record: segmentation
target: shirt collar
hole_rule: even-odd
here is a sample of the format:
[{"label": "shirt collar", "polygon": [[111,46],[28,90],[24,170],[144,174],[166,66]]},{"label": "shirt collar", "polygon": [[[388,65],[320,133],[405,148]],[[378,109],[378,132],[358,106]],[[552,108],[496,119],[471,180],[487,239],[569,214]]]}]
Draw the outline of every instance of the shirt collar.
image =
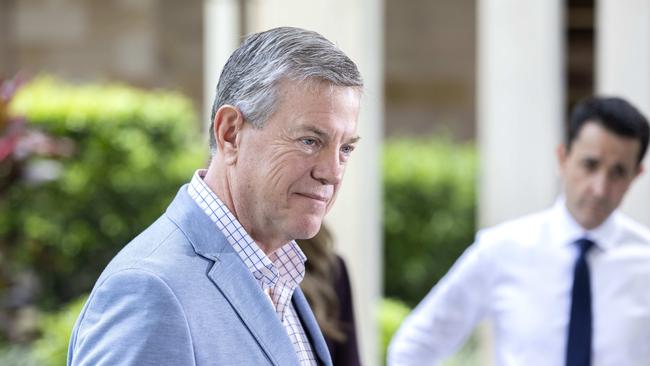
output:
[{"label": "shirt collar", "polygon": [[188,193],[216,225],[256,279],[261,283],[263,289],[275,287],[280,279],[288,286],[293,288],[297,287],[304,277],[306,257],[294,240],[289,242],[268,256],[260,248],[245,230],[223,202],[219,198],[208,186],[203,179],[208,170],[200,169],[195,172],[188,187]]},{"label": "shirt collar", "polygon": [[616,237],[617,237],[620,225],[617,224],[620,219],[619,214],[616,210],[600,225],[593,229],[588,230],[579,225],[570,213],[566,205],[566,200],[564,196],[560,196],[556,201],[552,209],[552,224],[554,228],[555,237],[554,242],[566,245],[571,244],[581,238],[587,238],[593,241],[597,247],[603,250],[607,250],[615,246],[617,242]]}]

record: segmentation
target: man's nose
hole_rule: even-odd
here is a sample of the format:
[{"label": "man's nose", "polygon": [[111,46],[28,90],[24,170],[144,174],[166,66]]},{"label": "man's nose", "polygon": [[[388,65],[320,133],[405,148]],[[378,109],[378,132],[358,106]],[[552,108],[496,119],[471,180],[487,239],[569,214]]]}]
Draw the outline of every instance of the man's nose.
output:
[{"label": "man's nose", "polygon": [[323,149],[317,158],[316,163],[312,171],[313,178],[319,181],[323,184],[338,185],[341,181],[343,176],[345,164],[341,160],[338,148]]},{"label": "man's nose", "polygon": [[597,173],[593,178],[591,186],[593,194],[598,197],[602,197],[606,195],[609,185],[609,179],[605,173]]}]

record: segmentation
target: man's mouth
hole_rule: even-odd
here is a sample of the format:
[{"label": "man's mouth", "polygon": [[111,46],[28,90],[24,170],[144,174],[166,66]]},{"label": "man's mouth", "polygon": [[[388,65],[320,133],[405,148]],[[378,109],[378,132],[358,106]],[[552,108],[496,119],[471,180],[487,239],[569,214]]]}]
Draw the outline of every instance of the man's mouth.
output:
[{"label": "man's mouth", "polygon": [[309,193],[297,193],[298,195],[311,199],[325,203],[325,204],[328,203],[329,199],[329,197],[317,194]]}]

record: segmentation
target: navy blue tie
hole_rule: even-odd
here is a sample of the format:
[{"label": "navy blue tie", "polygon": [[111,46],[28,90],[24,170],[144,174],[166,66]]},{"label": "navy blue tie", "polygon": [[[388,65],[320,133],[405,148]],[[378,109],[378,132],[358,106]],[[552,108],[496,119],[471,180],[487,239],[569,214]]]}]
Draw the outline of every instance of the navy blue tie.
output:
[{"label": "navy blue tie", "polygon": [[566,366],[591,366],[592,318],[591,292],[589,268],[586,259],[586,255],[591,247],[595,244],[593,241],[583,238],[575,242],[579,249],[579,253],[575,263],[570,318],[568,336],[566,360]]}]

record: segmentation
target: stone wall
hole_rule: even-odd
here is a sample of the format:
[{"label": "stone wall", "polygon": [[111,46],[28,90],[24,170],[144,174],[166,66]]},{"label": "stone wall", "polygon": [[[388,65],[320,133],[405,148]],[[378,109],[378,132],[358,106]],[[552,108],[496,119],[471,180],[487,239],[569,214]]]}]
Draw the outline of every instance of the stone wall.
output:
[{"label": "stone wall", "polygon": [[120,81],[146,88],[165,88],[177,90],[192,98],[199,112],[202,101],[203,47],[202,1],[144,0],[118,0],[114,1],[82,0],[1,0],[0,7],[0,75],[7,77],[21,71],[31,75],[43,72],[54,74],[73,81]]},{"label": "stone wall", "polygon": [[399,0],[385,0],[385,51],[386,135],[410,135],[445,134],[456,139],[464,140],[473,138],[475,134],[475,107],[476,19],[476,0],[405,1]]},{"label": "stone wall", "polygon": [[[117,80],[142,87],[176,89],[193,99],[200,114],[203,101],[203,1],[145,0],[0,0],[0,76],[10,76],[21,70],[29,74],[44,72],[55,74],[73,81]],[[474,138],[475,128],[475,0],[409,1],[385,0],[385,130],[387,135],[417,135],[442,133],[461,140]]]}]

